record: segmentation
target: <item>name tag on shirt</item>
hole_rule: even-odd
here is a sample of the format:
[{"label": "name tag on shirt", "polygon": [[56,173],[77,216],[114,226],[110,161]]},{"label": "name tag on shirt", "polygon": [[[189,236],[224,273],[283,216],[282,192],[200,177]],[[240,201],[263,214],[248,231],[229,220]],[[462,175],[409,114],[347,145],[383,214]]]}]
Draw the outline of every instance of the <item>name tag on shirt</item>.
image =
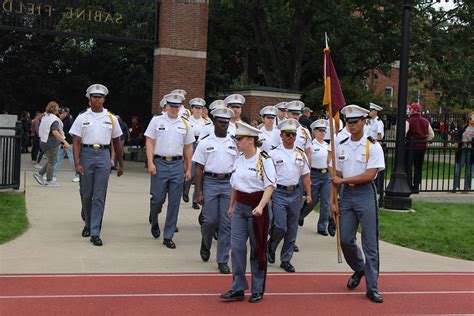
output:
[{"label": "name tag on shirt", "polygon": [[82,125],[82,127],[88,127],[92,125],[91,122],[83,122]]},{"label": "name tag on shirt", "polygon": [[159,132],[165,132],[169,130],[168,127],[169,126],[160,126],[155,129]]}]

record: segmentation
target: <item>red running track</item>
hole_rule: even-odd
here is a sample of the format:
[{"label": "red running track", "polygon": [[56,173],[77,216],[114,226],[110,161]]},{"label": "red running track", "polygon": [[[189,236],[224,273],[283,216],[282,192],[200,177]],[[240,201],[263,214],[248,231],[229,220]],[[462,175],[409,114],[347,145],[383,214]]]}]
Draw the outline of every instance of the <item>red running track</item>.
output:
[{"label": "red running track", "polygon": [[196,315],[266,315],[363,314],[431,314],[435,313],[450,314],[474,314],[474,273],[381,273],[379,281],[380,291],[386,301],[382,304],[371,303],[365,296],[365,287],[363,283],[355,290],[348,290],[345,286],[349,273],[268,273],[267,288],[264,300],[256,305],[245,302],[225,302],[219,299],[218,294],[226,291],[230,288],[232,278],[228,275],[197,273],[177,273],[175,274],[64,274],[0,275],[0,315],[70,315],[74,314],[91,315],[117,314],[126,315],[183,315],[189,313]]}]

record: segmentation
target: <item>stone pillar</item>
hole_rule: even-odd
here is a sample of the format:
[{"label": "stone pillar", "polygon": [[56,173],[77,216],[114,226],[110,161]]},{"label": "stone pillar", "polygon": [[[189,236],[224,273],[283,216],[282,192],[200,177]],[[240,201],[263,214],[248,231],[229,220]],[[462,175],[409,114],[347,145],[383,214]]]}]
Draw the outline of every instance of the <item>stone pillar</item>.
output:
[{"label": "stone pillar", "polygon": [[163,95],[175,89],[183,89],[187,91],[187,100],[197,97],[205,98],[205,81],[207,50],[208,22],[209,0],[161,0],[159,4],[159,27],[158,42],[154,52],[153,88],[152,99],[152,112],[156,114],[161,110],[159,103]]}]

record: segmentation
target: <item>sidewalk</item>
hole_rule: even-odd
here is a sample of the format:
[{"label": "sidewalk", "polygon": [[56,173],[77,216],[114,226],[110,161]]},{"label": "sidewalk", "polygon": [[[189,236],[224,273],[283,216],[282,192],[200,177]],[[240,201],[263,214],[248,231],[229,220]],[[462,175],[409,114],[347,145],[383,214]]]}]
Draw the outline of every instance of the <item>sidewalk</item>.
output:
[{"label": "sidewalk", "polygon": [[[152,238],[148,221],[149,195],[149,177],[142,163],[127,162],[124,177],[117,178],[114,172],[110,177],[103,228],[101,236],[104,241],[104,247],[93,247],[87,238],[81,238],[83,223],[80,217],[79,184],[71,182],[72,174],[67,163],[63,163],[63,168],[58,174],[59,187],[54,188],[40,187],[33,178],[34,167],[24,154],[23,165],[25,176],[26,203],[30,225],[26,233],[15,240],[0,246],[0,273],[85,273],[104,272],[115,273],[148,272],[217,272],[215,260],[215,242],[211,251],[211,260],[206,263],[202,262],[199,255],[200,241],[200,227],[197,221],[198,211],[191,208],[191,204],[182,203],[178,223],[179,231],[174,238],[178,249],[171,250],[162,245],[162,236],[157,240]],[[305,222],[305,226],[299,229],[297,243],[301,251],[295,254],[292,262],[298,272],[350,272],[348,265],[337,263],[335,238],[321,236],[314,233],[318,214],[314,213]],[[450,272],[474,272],[473,262],[424,253],[380,242],[381,271],[427,271]],[[269,272],[282,272],[278,264],[269,265]],[[162,229],[166,212],[165,207],[159,219]],[[462,198],[474,198],[471,194]]]}]

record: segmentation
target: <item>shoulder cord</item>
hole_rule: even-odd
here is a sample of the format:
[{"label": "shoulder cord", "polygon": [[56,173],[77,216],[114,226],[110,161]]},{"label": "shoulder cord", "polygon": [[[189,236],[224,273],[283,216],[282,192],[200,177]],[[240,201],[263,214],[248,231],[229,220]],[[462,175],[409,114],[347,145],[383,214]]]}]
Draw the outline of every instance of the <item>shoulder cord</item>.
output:
[{"label": "shoulder cord", "polygon": [[369,158],[370,150],[370,146],[371,142],[368,138],[367,140],[366,147],[366,162],[368,162]]},{"label": "shoulder cord", "polygon": [[188,135],[189,127],[188,123],[187,123],[185,118],[181,116],[182,117],[180,117],[184,124],[186,129],[186,136]]},{"label": "shoulder cord", "polygon": [[115,123],[113,119],[113,117],[111,113],[108,113],[109,117],[111,121],[112,127],[112,129],[114,129]]}]

